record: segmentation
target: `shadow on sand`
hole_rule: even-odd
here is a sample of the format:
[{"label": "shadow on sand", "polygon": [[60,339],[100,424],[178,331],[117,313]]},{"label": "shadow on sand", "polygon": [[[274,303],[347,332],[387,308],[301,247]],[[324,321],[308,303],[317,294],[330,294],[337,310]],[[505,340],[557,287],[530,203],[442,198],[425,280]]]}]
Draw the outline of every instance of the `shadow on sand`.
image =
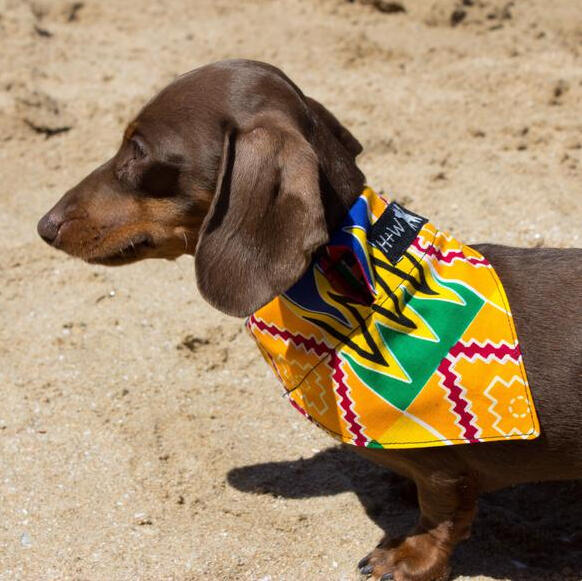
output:
[{"label": "shadow on sand", "polygon": [[[554,579],[562,581],[581,581],[582,574],[582,480],[560,483],[527,484],[485,495],[480,500],[478,517],[474,525],[472,537],[458,547],[453,560],[453,578],[458,575],[484,575],[498,579],[537,581]],[[418,515],[414,485],[409,481],[383,468],[372,464],[346,449],[336,445],[307,459],[259,464],[233,469],[228,474],[228,483],[240,491],[292,498],[303,498],[332,495],[352,490],[358,497],[369,517],[390,535],[401,534],[414,525]]]}]

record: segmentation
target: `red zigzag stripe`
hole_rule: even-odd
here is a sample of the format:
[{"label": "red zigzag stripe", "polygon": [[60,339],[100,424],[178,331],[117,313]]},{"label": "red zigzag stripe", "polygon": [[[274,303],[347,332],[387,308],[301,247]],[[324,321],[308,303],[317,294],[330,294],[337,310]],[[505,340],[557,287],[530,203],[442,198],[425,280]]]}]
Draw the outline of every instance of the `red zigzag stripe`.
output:
[{"label": "red zigzag stripe", "polygon": [[318,342],[311,338],[306,338],[300,335],[293,334],[286,330],[282,330],[274,325],[269,325],[263,321],[253,316],[249,317],[249,324],[258,327],[261,332],[265,332],[274,337],[280,337],[285,340],[292,341],[295,345],[304,347],[308,351],[313,351],[318,355],[322,355],[331,353],[334,351],[326,345]]},{"label": "red zigzag stripe", "polygon": [[489,262],[485,258],[467,257],[462,251],[450,250],[443,254],[441,250],[431,245],[425,248],[421,244],[418,237],[413,241],[412,245],[420,251],[434,257],[436,257],[438,261],[448,264],[452,263],[456,259],[464,260],[472,264],[476,264],[489,265]]},{"label": "red zigzag stripe", "polygon": [[517,362],[521,358],[521,353],[518,344],[512,347],[505,343],[498,345],[487,343],[481,345],[475,341],[466,344],[459,342],[452,347],[449,354],[456,358],[463,355],[472,360],[476,356],[481,356],[486,358],[493,356],[498,359],[508,356]]},{"label": "red zigzag stripe", "polygon": [[[350,431],[354,437],[354,445],[363,446],[368,440],[363,434],[363,428],[357,420],[357,416],[353,410],[353,402],[349,396],[349,387],[345,384],[344,379],[345,375],[340,365],[341,361],[333,349],[324,344],[319,342],[312,338],[306,338],[300,335],[291,333],[289,331],[280,329],[274,325],[269,325],[263,321],[253,316],[249,317],[249,324],[258,327],[261,332],[265,332],[274,337],[279,337],[292,342],[298,346],[302,346],[308,351],[312,351],[319,355],[331,355],[330,366],[332,370],[332,378],[335,382],[337,386],[336,391],[339,397],[339,404],[344,413],[344,417],[349,426]],[[290,400],[293,405],[297,409],[304,415],[308,416],[307,412],[300,407],[292,400]]]},{"label": "red zigzag stripe", "polygon": [[449,390],[449,398],[453,404],[453,409],[459,416],[459,423],[463,430],[463,436],[472,443],[479,441],[476,436],[478,432],[476,427],[471,423],[477,418],[468,410],[468,402],[462,396],[462,390],[458,382],[458,376],[453,372],[451,368],[454,362],[446,357],[441,362],[438,368],[438,372],[443,376],[443,386]]},{"label": "red zigzag stripe", "polygon": [[[449,398],[452,402],[454,411],[460,416],[459,422],[464,431],[464,436],[471,442],[476,442],[477,429],[472,424],[476,417],[468,409],[468,403],[462,396],[462,390],[458,383],[458,376],[451,368],[460,356],[465,356],[470,360],[478,356],[485,358],[494,357],[498,359],[508,356],[517,362],[522,356],[518,345],[512,347],[504,343],[497,345],[490,343],[482,345],[474,341],[464,345],[460,340],[451,349],[448,355],[439,365],[438,370],[443,377],[443,386],[449,390]],[[454,360],[449,359],[451,356]]]},{"label": "red zigzag stripe", "polygon": [[344,417],[350,426],[350,430],[354,436],[354,444],[357,446],[364,446],[368,440],[363,434],[361,425],[357,422],[356,415],[352,408],[353,403],[349,396],[349,389],[344,380],[345,375],[341,367],[341,361],[335,352],[332,355],[331,366],[333,370],[333,378],[337,385],[337,392],[340,399],[340,406],[344,413]]}]

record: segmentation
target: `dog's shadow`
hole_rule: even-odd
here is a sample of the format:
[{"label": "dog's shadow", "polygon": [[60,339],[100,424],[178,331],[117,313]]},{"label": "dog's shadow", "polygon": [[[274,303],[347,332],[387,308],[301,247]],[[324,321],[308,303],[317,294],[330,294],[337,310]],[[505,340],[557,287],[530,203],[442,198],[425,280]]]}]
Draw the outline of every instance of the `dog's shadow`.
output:
[{"label": "dog's shadow", "polygon": [[[478,517],[475,522],[471,538],[459,546],[454,557],[454,575],[486,575],[493,578],[529,581],[547,579],[582,580],[582,481],[571,482],[523,485],[483,496],[480,501]],[[402,534],[415,523],[418,513],[413,483],[387,470],[372,464],[341,446],[336,446],[318,453],[311,458],[292,461],[260,464],[233,469],[228,474],[228,483],[240,491],[295,499],[331,495],[352,490],[358,497],[368,516],[390,535]]]}]

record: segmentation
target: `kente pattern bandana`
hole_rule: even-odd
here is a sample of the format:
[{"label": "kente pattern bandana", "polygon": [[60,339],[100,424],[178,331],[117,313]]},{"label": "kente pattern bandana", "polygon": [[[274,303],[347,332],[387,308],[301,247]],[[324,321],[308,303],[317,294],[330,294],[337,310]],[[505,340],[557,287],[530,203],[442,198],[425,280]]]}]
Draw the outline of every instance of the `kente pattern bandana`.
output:
[{"label": "kente pattern bandana", "polygon": [[319,251],[303,277],[290,289],[254,313],[246,324],[271,368],[282,383],[290,403],[305,416],[345,443],[372,448],[411,448],[505,440],[537,438],[539,426],[507,297],[494,269],[481,254],[394,202],[390,203],[367,187],[327,245]]}]

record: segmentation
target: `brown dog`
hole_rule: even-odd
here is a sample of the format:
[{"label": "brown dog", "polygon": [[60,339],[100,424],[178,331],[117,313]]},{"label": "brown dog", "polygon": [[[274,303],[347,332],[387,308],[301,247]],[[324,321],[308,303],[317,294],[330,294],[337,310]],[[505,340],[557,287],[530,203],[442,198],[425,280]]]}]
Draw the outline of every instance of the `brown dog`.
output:
[{"label": "brown dog", "polygon": [[[262,63],[237,60],[209,65],[180,77],[151,101],[128,127],[118,153],[66,194],[38,223],[39,235],[52,246],[92,263],[119,265],[146,258],[175,258],[182,254],[195,255],[197,284],[204,298],[223,312],[243,317],[296,283],[310,262],[314,251],[324,244],[363,189],[364,177],[354,162],[362,148],[356,139],[320,104],[304,95],[281,71]],[[447,579],[450,570],[449,558],[457,542],[469,536],[479,493],[526,481],[582,478],[582,250],[526,249],[486,245],[476,247],[495,267],[509,296],[541,425],[541,437],[536,440],[405,450],[356,450],[415,481],[421,513],[417,528],[405,538],[386,539],[360,563],[360,572],[382,579],[425,581]]]}]

